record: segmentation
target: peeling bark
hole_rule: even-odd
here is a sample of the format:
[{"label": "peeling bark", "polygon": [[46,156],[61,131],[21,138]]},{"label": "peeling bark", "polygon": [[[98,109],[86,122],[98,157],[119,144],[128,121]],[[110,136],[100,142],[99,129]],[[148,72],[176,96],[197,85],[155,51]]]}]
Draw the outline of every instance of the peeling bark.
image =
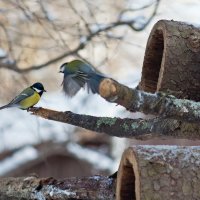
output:
[{"label": "peeling bark", "polygon": [[127,149],[123,154],[118,172],[117,179],[117,190],[116,194],[117,200],[135,200],[145,200],[149,199],[156,200],[177,200],[200,199],[200,194],[199,190],[200,184],[200,170],[199,166],[200,162],[200,147],[189,147],[167,146],[135,146]]},{"label": "peeling bark", "polygon": [[115,181],[113,178],[98,176],[91,176],[93,177],[75,178],[70,178],[59,181],[52,178],[41,179],[34,177],[7,178],[0,179],[0,199],[3,200],[62,200],[68,200],[66,199],[74,200],[78,199],[83,200],[105,200],[103,199],[111,200],[115,200]]},{"label": "peeling bark", "polygon": [[153,94],[141,91],[142,90],[132,89],[124,85],[119,83],[115,80],[106,78],[101,81],[99,88],[99,92],[101,96],[110,102],[116,103],[123,106],[128,110],[132,112],[136,112],[138,111],[147,114],[158,115],[161,117],[170,118],[179,120],[183,120],[189,122],[200,122],[200,102],[195,102],[191,100],[182,99],[178,99],[171,95],[168,95],[164,93],[157,93]]},{"label": "peeling bark", "polygon": [[69,111],[64,112],[51,110],[43,108],[31,108],[30,110],[33,114],[41,117],[47,119],[61,122],[70,124],[101,133],[105,133],[111,136],[130,138],[144,139],[151,139],[157,137],[165,139],[173,137],[173,138],[196,139],[200,139],[200,125],[196,123],[185,123],[177,120],[169,119],[158,118],[143,120],[145,119],[131,119],[127,118],[123,119],[119,118],[101,117],[97,117],[93,116],[76,114]]},{"label": "peeling bark", "polygon": [[200,70],[199,66],[200,60],[200,29],[191,25],[182,22],[163,20],[156,22],[151,32],[146,46],[146,50],[144,58],[142,76],[140,84],[140,89],[145,91],[154,93],[159,91],[166,92],[169,90],[175,96],[181,98],[185,98],[197,101],[200,101],[200,95],[199,91],[200,85]]}]

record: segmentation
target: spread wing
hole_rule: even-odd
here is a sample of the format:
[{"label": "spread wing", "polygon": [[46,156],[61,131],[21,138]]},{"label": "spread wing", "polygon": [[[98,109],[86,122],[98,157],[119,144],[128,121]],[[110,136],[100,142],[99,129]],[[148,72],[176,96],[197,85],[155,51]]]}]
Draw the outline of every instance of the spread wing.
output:
[{"label": "spread wing", "polygon": [[96,69],[89,65],[85,64],[83,66],[82,64],[80,70],[77,70],[76,74],[77,74],[76,78],[81,79],[84,84],[82,87],[86,85],[88,92],[91,91],[95,94],[95,93],[99,93],[99,85],[102,79],[107,77],[105,76],[101,73],[96,70]]},{"label": "spread wing", "polygon": [[66,94],[70,97],[73,97],[81,88],[82,86],[83,88],[88,78],[88,75],[85,73],[79,70],[77,70],[76,73],[72,74],[66,74],[64,75],[64,79],[62,85],[63,83],[63,89]]},{"label": "spread wing", "polygon": [[94,93],[98,93],[99,84],[101,79],[106,77],[96,72],[96,71],[93,67],[89,65],[84,63],[85,64],[81,64],[77,69],[72,72],[74,73],[69,73],[64,75],[63,88],[64,91],[68,96],[73,97],[81,88],[85,88],[86,87],[89,93],[89,89],[90,90]]},{"label": "spread wing", "polygon": [[34,90],[31,88],[27,88],[25,89],[17,96],[8,104],[11,105],[18,105],[20,101],[24,100],[24,99],[33,95],[34,94]]}]

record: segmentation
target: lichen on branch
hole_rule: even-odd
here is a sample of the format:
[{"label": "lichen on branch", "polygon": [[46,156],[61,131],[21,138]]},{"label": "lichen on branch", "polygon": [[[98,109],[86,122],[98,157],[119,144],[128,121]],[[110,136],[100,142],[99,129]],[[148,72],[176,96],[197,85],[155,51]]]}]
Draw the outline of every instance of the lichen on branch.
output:
[{"label": "lichen on branch", "polygon": [[136,119],[124,118],[124,119],[113,117],[115,118],[109,117],[98,117],[94,116],[77,114],[69,111],[64,112],[60,111],[56,111],[48,109],[42,108],[31,108],[29,111],[33,114],[49,120],[52,120],[69,124],[84,128],[90,130],[95,131],[99,133],[105,133],[111,136],[130,138],[145,139],[154,138],[159,136],[161,138],[173,137],[178,138],[196,138],[200,139],[200,129],[198,124],[193,124],[191,132],[190,130],[190,126],[187,126],[187,124],[177,120],[160,118],[146,119]]}]

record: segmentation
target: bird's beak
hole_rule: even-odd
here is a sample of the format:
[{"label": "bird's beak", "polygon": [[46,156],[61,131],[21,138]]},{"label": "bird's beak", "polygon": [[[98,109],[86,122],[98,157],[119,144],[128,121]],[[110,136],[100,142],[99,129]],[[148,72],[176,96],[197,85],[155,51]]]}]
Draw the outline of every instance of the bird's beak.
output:
[{"label": "bird's beak", "polygon": [[59,71],[58,73],[63,73],[63,71]]},{"label": "bird's beak", "polygon": [[43,92],[47,92],[44,88]]}]

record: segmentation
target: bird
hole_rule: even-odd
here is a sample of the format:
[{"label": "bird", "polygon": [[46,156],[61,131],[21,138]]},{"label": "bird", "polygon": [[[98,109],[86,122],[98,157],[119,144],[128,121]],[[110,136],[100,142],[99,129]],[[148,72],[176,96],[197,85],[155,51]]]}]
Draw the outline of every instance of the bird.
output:
[{"label": "bird", "polygon": [[97,71],[94,67],[87,63],[80,60],[74,60],[70,62],[66,62],[60,66],[60,70],[59,72],[64,74],[64,78],[62,83],[64,92],[68,97],[72,97],[76,95],[81,88],[87,88],[88,93],[90,91],[94,94],[99,93],[99,85],[102,79],[106,78],[106,76]]},{"label": "bird", "polygon": [[23,110],[28,110],[36,104],[37,104],[41,97],[44,91],[45,93],[46,91],[41,83],[37,82],[35,83],[29,87],[28,87],[25,89],[18,95],[12,100],[7,104],[1,107],[0,106],[0,110],[7,108],[15,107],[19,108]]}]

